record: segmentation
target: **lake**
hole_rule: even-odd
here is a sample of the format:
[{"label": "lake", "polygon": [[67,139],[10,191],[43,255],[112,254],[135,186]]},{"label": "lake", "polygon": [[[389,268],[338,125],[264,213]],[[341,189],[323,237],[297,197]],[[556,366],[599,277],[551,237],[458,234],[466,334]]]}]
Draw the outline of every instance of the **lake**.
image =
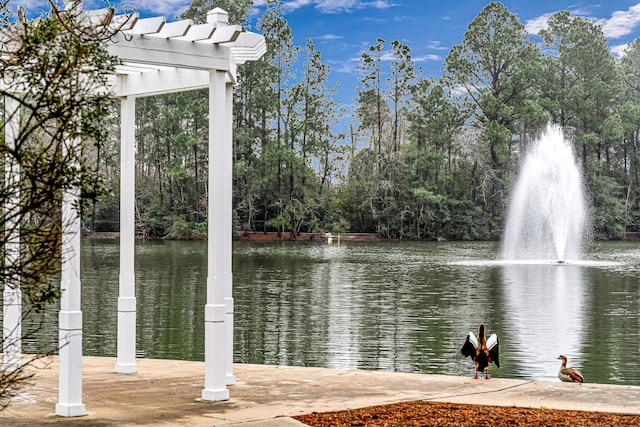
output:
[{"label": "lake", "polygon": [[[501,368],[490,367],[490,375],[497,377],[558,381],[559,353],[569,356],[569,365],[580,369],[588,382],[640,385],[640,242],[603,242],[592,245],[583,262],[560,265],[549,263],[512,264],[496,261],[500,246],[494,242],[344,242],[340,243],[286,242],[271,243],[233,242],[233,266],[235,317],[234,362],[461,375],[474,375],[472,360],[459,360],[455,357],[469,330],[476,332],[479,322],[485,322],[488,332],[499,334]],[[204,312],[206,285],[206,242],[160,241],[137,241],[136,246],[137,347],[139,357],[192,360],[204,360]],[[116,348],[119,245],[118,240],[83,240],[81,268],[85,355],[116,356]],[[57,312],[46,314],[44,329],[25,341],[25,353],[57,339]]]}]

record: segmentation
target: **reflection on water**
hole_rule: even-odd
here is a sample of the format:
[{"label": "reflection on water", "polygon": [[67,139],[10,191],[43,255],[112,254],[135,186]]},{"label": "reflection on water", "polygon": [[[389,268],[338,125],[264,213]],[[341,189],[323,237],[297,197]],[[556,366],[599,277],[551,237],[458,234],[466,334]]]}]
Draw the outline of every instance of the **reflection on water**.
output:
[{"label": "reflection on water", "polygon": [[520,370],[535,379],[555,379],[560,364],[557,358],[560,354],[566,354],[575,368],[581,368],[580,361],[584,359],[582,353],[586,319],[584,305],[585,298],[583,268],[572,265],[505,265],[502,270],[503,276],[502,283],[506,301],[506,318],[510,320],[503,328],[503,341],[511,346],[513,362]]},{"label": "reflection on water", "polygon": [[[324,244],[320,243],[257,243],[235,242],[233,264],[235,315],[235,362],[466,375],[474,375],[471,360],[459,361],[455,356],[469,330],[475,332],[480,321],[500,337],[501,369],[489,368],[495,377],[556,380],[560,352],[569,355],[571,365],[581,368],[588,382],[640,385],[640,288],[637,280],[640,267],[640,244],[630,242],[601,244],[588,253],[589,265],[519,264],[496,263],[498,248],[496,243],[439,243],[433,242]],[[206,242],[157,242],[136,242],[137,346],[142,357],[203,360],[204,310],[206,286]],[[118,283],[118,241],[83,241],[82,263],[84,354],[115,356]],[[49,313],[43,333],[26,343],[27,351],[57,336],[57,315]]]}]

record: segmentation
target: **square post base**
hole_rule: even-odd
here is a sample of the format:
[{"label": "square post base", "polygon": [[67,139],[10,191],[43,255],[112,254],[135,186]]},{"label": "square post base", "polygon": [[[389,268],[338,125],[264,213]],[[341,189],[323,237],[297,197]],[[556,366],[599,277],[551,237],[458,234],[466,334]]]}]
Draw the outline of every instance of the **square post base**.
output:
[{"label": "square post base", "polygon": [[215,390],[202,389],[202,399],[208,401],[222,401],[229,400],[229,390],[225,388],[226,389]]},{"label": "square post base", "polygon": [[56,404],[55,413],[60,416],[67,417],[77,417],[86,415],[86,410],[84,404],[77,404],[67,405],[58,403]]},{"label": "square post base", "polygon": [[131,364],[127,363],[117,363],[115,366],[115,371],[116,373],[127,374],[136,374],[137,372],[137,366],[135,363]]}]

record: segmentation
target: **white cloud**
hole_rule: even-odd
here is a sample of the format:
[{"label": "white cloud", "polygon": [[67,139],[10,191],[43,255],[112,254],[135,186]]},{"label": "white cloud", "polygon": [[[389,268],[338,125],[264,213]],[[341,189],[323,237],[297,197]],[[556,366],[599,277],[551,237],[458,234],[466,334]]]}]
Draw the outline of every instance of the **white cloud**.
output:
[{"label": "white cloud", "polygon": [[547,13],[535,18],[528,20],[525,24],[525,29],[528,33],[537,35],[539,31],[547,27],[549,19],[553,16],[555,12],[553,13]]},{"label": "white cloud", "polygon": [[622,57],[626,55],[626,51],[628,48],[630,44],[629,43],[625,43],[620,45],[612,46],[610,50],[614,55],[618,57]]},{"label": "white cloud", "polygon": [[319,36],[313,38],[314,40],[318,40],[329,41],[339,40],[343,38],[343,36],[334,34],[327,34]]},{"label": "white cloud", "polygon": [[605,36],[609,38],[619,38],[629,34],[640,24],[640,3],[639,3],[630,7],[625,11],[615,11],[609,19],[601,19],[595,20],[595,23],[601,25]]},{"label": "white cloud", "polygon": [[118,3],[119,7],[122,7],[126,10],[136,9],[140,11],[152,12],[152,16],[166,16],[170,22],[178,15],[188,8],[190,2],[189,0],[127,0]]},{"label": "white cloud", "polygon": [[314,2],[312,1],[314,0],[289,0],[284,2],[284,8],[289,11],[298,9],[299,8],[306,6]]},{"label": "white cloud", "polygon": [[426,48],[436,50],[448,50],[448,48],[444,46],[442,46],[440,41],[437,41],[431,40],[427,42]]},{"label": "white cloud", "polygon": [[357,74],[357,67],[360,62],[360,57],[356,58],[351,58],[346,60],[340,61],[328,61],[332,66],[332,70],[340,73],[353,74]]},{"label": "white cloud", "polygon": [[385,9],[396,5],[390,0],[288,0],[284,2],[284,8],[289,11],[292,11],[303,7],[312,5],[322,13],[339,13],[368,8]]},{"label": "white cloud", "polygon": [[[613,12],[610,18],[593,18],[589,11],[582,9],[577,9],[571,10],[572,15],[579,16],[590,19],[596,24],[601,26],[605,37],[613,39],[625,36],[633,32],[640,24],[640,2],[630,7],[624,11],[617,11]],[[549,19],[556,12],[545,14],[527,21],[525,24],[525,30],[532,34],[536,34],[542,29],[547,27],[547,23]]]},{"label": "white cloud", "polygon": [[[283,8],[289,12],[306,7],[313,7],[322,13],[336,13],[349,12],[368,8],[381,9],[389,8],[398,5],[392,0],[284,0]],[[168,18],[173,18],[189,7],[191,0],[124,0],[118,2],[118,6],[127,10],[137,9],[141,11],[150,12],[155,16],[162,15],[167,15]],[[253,11],[264,8],[266,4],[266,0],[253,0]],[[92,0],[98,2],[105,2],[105,0]]]},{"label": "white cloud", "polygon": [[[442,57],[438,55],[428,54],[419,56],[415,57],[411,57],[414,62],[441,61]],[[392,51],[387,51],[382,54],[380,59],[383,61],[395,61],[396,58]]]},{"label": "white cloud", "polygon": [[392,61],[396,59],[394,54],[390,51],[386,51],[380,56],[381,61]]},{"label": "white cloud", "polygon": [[379,9],[386,9],[395,6],[397,6],[397,4],[389,2],[390,1],[384,0],[377,0],[369,2],[369,6]]},{"label": "white cloud", "polygon": [[442,61],[443,58],[441,56],[433,54],[428,54],[424,55],[412,58],[414,62],[419,62],[438,61]]}]

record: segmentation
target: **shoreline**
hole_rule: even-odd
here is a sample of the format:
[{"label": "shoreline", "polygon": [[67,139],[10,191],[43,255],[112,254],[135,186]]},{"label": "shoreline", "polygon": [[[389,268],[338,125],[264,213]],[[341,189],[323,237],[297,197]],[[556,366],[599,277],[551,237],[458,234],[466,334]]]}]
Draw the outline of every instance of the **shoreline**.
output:
[{"label": "shoreline", "polygon": [[[281,233],[279,238],[277,232],[252,232],[233,236],[232,241],[239,241],[264,242],[289,242],[290,232]],[[387,239],[379,236],[375,233],[343,233],[333,235],[334,239],[337,239],[339,235],[341,241],[375,242],[396,241],[399,239]],[[91,239],[119,239],[120,232],[95,232],[83,235],[84,238]],[[324,235],[315,233],[300,233],[295,241],[314,242],[323,242],[326,240]],[[165,240],[162,238],[147,238],[147,240]],[[206,240],[206,238],[201,239],[188,239],[191,240]],[[136,239],[144,239],[141,237],[136,235]]]},{"label": "shoreline", "polygon": [[[232,241],[267,242],[290,242],[290,232],[285,232],[281,233],[279,238],[277,232],[250,232],[232,236]],[[335,243],[339,235],[340,241],[359,242],[387,242],[410,241],[419,241],[410,239],[390,239],[382,237],[375,233],[340,233],[332,235]],[[327,240],[322,233],[308,233],[300,233],[295,241],[312,242],[323,242]],[[89,239],[119,239],[120,232],[94,232],[85,234],[82,237]],[[640,240],[640,232],[627,232],[621,241],[635,242]],[[208,240],[206,238],[182,239],[174,239],[177,240]],[[167,240],[164,238],[159,237],[157,238],[145,238],[148,240]],[[135,239],[145,239],[143,237],[136,235]],[[422,240],[425,241],[435,241],[433,240]]]}]

